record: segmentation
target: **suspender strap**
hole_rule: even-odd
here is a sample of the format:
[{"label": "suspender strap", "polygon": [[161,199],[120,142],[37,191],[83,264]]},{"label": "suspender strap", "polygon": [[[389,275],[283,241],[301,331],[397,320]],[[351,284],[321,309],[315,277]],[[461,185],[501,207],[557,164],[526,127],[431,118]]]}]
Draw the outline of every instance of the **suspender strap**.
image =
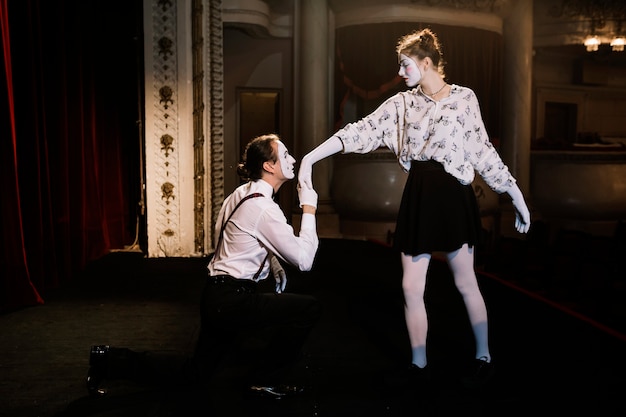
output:
[{"label": "suspender strap", "polygon": [[[212,262],[215,260],[215,255],[218,251],[221,245],[223,239],[223,235],[226,225],[230,220],[235,212],[241,205],[245,201],[251,198],[259,197],[263,197],[263,194],[259,193],[254,193],[247,195],[241,199],[230,214],[227,219],[223,221],[213,257]],[[253,278],[256,281],[260,275],[269,256],[269,250],[266,256],[260,266],[258,271],[255,274]]]},{"label": "suspender strap", "polygon": [[248,195],[247,195],[241,199],[230,214],[228,218],[224,221],[221,227],[220,234],[218,239],[218,243],[216,246],[216,252],[222,240],[223,234],[223,233],[227,223],[228,223],[235,212],[241,205],[242,203],[251,198],[260,197],[264,195],[260,193],[253,193]]},{"label": "suspender strap", "polygon": [[253,278],[255,282],[256,281],[260,275],[269,256],[269,251],[268,251],[256,274],[255,274]]}]

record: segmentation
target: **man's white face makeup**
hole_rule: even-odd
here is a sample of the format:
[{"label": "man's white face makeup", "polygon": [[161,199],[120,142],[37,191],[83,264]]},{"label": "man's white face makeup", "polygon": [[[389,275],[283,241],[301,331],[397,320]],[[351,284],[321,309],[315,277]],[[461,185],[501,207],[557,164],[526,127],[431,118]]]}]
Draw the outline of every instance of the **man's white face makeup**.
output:
[{"label": "man's white face makeup", "polygon": [[294,165],[296,161],[294,157],[290,155],[285,145],[281,141],[277,141],[277,146],[278,158],[283,176],[287,179],[294,179],[295,175]]},{"label": "man's white face makeup", "polygon": [[407,86],[410,87],[415,87],[421,79],[422,75],[420,70],[415,60],[403,54],[400,54],[399,58],[399,64],[400,66],[398,74],[404,79]]}]

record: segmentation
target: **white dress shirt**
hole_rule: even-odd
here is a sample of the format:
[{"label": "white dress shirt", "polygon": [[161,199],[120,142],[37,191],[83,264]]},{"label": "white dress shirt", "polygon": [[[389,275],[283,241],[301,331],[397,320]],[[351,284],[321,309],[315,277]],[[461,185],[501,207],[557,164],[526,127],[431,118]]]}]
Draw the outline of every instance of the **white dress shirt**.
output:
[{"label": "white dress shirt", "polygon": [[[307,271],[311,269],[319,243],[316,228],[315,214],[302,213],[300,233],[297,237],[279,205],[272,200],[273,190],[271,185],[262,179],[241,185],[225,199],[219,213],[215,229],[215,242],[217,250],[208,266],[210,275],[229,275],[235,278],[252,280],[263,262],[265,261],[261,274],[257,277],[256,282],[267,278],[270,271],[269,258],[266,258],[268,251],[302,271]],[[217,245],[222,224],[231,214],[239,202],[246,196],[254,193],[262,193],[262,197],[251,198],[241,204],[225,227],[221,244]]]}]

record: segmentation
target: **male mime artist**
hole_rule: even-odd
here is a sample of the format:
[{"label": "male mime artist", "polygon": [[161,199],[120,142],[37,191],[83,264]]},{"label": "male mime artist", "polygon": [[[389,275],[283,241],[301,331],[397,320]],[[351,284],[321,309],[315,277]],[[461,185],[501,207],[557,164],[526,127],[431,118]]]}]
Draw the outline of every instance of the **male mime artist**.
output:
[{"label": "male mime artist", "polygon": [[[224,200],[216,222],[215,251],[208,265],[208,276],[201,302],[201,327],[195,353],[180,369],[180,377],[187,381],[207,382],[226,367],[235,364],[246,364],[247,371],[236,383],[246,390],[277,398],[301,392],[303,387],[284,381],[285,376],[290,367],[299,357],[300,351],[310,331],[320,316],[320,303],[311,295],[285,293],[287,278],[280,261],[287,262],[302,271],[311,270],[319,243],[316,228],[317,193],[310,187],[297,187],[302,213],[300,232],[298,236],[273,198],[283,184],[295,177],[294,166],[295,160],[277,135],[269,134],[254,138],[246,147],[238,172],[245,182]],[[122,378],[149,381],[163,372],[155,368],[156,359],[148,352],[135,352],[125,348],[105,346],[92,346],[87,384],[90,394],[100,395],[106,392],[98,386],[105,379]],[[276,280],[275,292],[261,292],[257,286],[271,275]],[[251,346],[256,346],[256,351],[249,351]]]}]

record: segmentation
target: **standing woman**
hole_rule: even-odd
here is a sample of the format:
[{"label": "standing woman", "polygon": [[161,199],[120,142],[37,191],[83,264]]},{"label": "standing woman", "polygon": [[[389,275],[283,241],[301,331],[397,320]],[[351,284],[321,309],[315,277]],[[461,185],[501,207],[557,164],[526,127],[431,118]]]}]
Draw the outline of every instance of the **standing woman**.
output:
[{"label": "standing woman", "polygon": [[526,233],[530,226],[530,214],[516,181],[489,140],[481,115],[478,99],[470,88],[445,82],[442,52],[436,35],[428,28],[400,37],[396,49],[399,62],[399,74],[411,89],[390,97],[368,116],[347,125],[306,155],[301,162],[298,179],[302,186],[312,187],[312,164],[336,153],[368,153],[384,145],[395,153],[402,168],[409,172],[397,218],[394,245],[400,252],[403,271],[402,284],[405,301],[405,318],[411,344],[412,360],[409,370],[410,377],[421,381],[428,375],[426,345],[428,324],[424,298],[428,266],[433,252],[444,252],[456,286],[463,298],[475,338],[475,358],[472,362],[471,382],[484,382],[494,371],[488,340],[488,322],[486,306],[479,288],[474,268],[474,250],[479,241],[481,227],[478,205],[471,185],[476,171],[496,193],[509,193],[516,213],[515,225],[517,232]]}]

